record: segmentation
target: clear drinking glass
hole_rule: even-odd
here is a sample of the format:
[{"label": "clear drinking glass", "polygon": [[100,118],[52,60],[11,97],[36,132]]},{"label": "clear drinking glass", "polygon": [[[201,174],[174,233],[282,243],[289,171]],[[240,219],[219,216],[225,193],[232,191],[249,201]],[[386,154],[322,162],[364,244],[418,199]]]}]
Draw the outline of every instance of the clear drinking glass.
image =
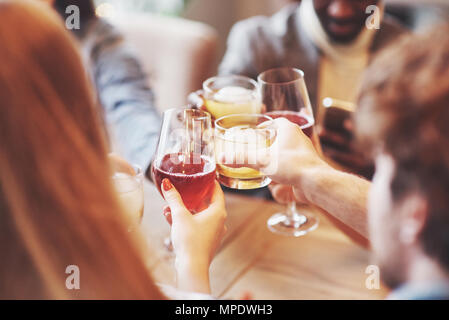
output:
[{"label": "clear drinking glass", "polygon": [[[164,112],[161,132],[154,162],[152,168],[153,180],[162,196],[161,185],[163,178],[168,178],[180,194],[185,205],[192,214],[202,211],[210,205],[215,185],[215,172],[216,166],[214,152],[213,133],[211,123],[211,115],[205,111],[190,109],[171,109]],[[167,247],[170,242],[165,241]]]},{"label": "clear drinking glass", "polygon": [[112,176],[112,181],[119,199],[120,204],[132,223],[132,225],[138,225],[142,219],[144,211],[144,200],[143,183],[144,175],[142,169],[137,165],[129,164],[124,160],[114,155],[109,155],[110,163],[113,171]]},{"label": "clear drinking glass", "polygon": [[274,126],[272,118],[266,115],[256,114],[237,114],[221,117],[215,121],[215,152],[217,156],[217,174],[219,182],[228,187],[236,189],[253,189],[263,187],[270,183],[271,179],[258,170],[246,166],[240,167],[235,167],[230,164],[234,164],[257,163],[257,156],[268,161],[270,157],[270,147],[273,143],[276,137],[277,132]]},{"label": "clear drinking glass", "polygon": [[233,114],[246,114],[261,113],[261,104],[258,92],[258,87],[257,82],[250,78],[244,76],[232,75],[228,76],[218,76],[210,78],[203,83],[204,96],[203,97],[205,106],[208,112],[210,112],[214,119]]},{"label": "clear drinking glass", "polygon": [[[309,138],[311,138],[317,148],[319,143],[313,128],[315,123],[311,105],[304,79],[304,74],[301,70],[293,68],[276,68],[265,71],[258,76],[258,80],[262,102],[267,115],[273,118],[283,117],[298,125]],[[314,229],[318,226],[319,220],[315,215],[305,212],[301,213],[297,211],[296,203],[293,199],[287,207],[285,212],[277,213],[269,218],[267,223],[268,227],[272,232],[290,236],[299,237]],[[302,165],[300,164],[291,164],[294,165]]]}]

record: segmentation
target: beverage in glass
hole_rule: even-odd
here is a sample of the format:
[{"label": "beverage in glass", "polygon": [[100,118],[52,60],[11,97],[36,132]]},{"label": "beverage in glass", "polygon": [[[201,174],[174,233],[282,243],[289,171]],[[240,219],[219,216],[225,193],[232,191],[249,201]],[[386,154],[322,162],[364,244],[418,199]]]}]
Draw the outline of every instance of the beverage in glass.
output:
[{"label": "beverage in glass", "polygon": [[261,112],[261,104],[258,92],[257,82],[250,78],[243,76],[231,75],[229,76],[218,76],[210,78],[203,83],[203,96],[205,108],[213,116],[214,120],[227,115],[238,114],[252,114]]},{"label": "beverage in glass", "polygon": [[303,115],[298,112],[286,110],[287,111],[276,111],[266,112],[265,114],[269,116],[274,119],[281,118],[285,118],[294,123],[298,125],[307,136],[312,139],[313,135],[313,131],[314,119],[309,116]]},{"label": "beverage in glass", "polygon": [[215,121],[215,152],[217,159],[217,174],[219,182],[228,187],[236,189],[253,189],[263,187],[269,184],[271,181],[264,173],[248,166],[234,166],[234,164],[256,163],[262,159],[268,163],[270,159],[270,148],[276,137],[276,130],[273,125],[273,121],[268,115],[252,114],[238,114],[221,117]]},{"label": "beverage in glass", "polygon": [[138,166],[129,164],[122,159],[115,156],[109,156],[113,171],[112,176],[112,182],[118,196],[119,201],[125,213],[133,224],[139,224],[143,216],[144,210],[143,174],[142,169]]},{"label": "beverage in glass", "polygon": [[168,178],[180,194],[184,203],[191,213],[196,213],[203,210],[209,206],[215,185],[215,163],[213,143],[213,133],[211,125],[211,117],[209,113],[200,110],[186,109],[182,110],[178,109],[171,109],[164,112],[162,128],[155,159],[152,168],[152,172],[155,183],[162,195],[161,188],[162,179]]},{"label": "beverage in glass", "polygon": [[215,174],[215,164],[213,160],[207,157],[199,155],[199,161],[194,161],[195,154],[191,153],[183,153],[179,152],[164,155],[158,164],[154,166],[153,172],[154,176],[154,180],[161,194],[161,184],[163,179],[166,178],[173,184],[180,194],[186,207],[193,213],[198,212],[206,208],[210,203],[214,188]]}]

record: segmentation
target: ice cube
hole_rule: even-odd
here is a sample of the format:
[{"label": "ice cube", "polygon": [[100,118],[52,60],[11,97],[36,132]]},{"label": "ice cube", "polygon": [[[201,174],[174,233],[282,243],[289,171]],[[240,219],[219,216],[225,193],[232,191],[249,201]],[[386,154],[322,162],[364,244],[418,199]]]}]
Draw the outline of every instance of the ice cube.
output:
[{"label": "ice cube", "polygon": [[230,86],[222,88],[214,95],[214,100],[218,102],[229,103],[239,103],[246,102],[250,101],[253,97],[253,93],[251,90],[241,87],[233,86]]}]

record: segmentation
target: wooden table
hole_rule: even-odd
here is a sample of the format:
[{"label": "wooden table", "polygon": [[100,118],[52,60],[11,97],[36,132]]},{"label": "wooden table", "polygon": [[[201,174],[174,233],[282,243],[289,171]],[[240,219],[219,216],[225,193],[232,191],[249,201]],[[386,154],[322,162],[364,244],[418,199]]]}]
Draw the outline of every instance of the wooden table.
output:
[{"label": "wooden table", "polygon": [[[365,287],[365,282],[368,275],[364,272],[369,264],[369,252],[355,244],[333,225],[327,219],[319,209],[311,208],[320,218],[320,225],[316,230],[300,238],[292,238],[273,234],[266,228],[266,221],[274,213],[283,209],[283,206],[270,201],[233,194],[225,194],[228,213],[228,232],[211,266],[211,280],[212,292],[215,297],[226,299],[239,299],[244,292],[251,292],[253,299],[383,299],[387,293],[384,289],[370,290]],[[156,281],[174,286],[173,256],[166,251],[163,245],[163,240],[169,233],[169,227],[162,214],[164,202],[154,186],[150,182],[145,182],[145,212],[142,227],[153,251],[150,266]]]}]

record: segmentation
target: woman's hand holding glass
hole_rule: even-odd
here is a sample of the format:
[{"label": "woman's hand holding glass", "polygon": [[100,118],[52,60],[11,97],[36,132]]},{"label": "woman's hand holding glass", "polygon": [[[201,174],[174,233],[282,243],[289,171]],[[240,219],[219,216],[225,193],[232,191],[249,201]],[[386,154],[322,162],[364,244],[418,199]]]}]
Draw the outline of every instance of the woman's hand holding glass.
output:
[{"label": "woman's hand holding glass", "polygon": [[164,210],[164,214],[167,220],[171,225],[171,239],[176,257],[176,261],[175,265],[177,273],[178,288],[182,290],[209,293],[209,278],[208,274],[210,263],[226,232],[225,220],[227,216],[224,201],[224,195],[217,181],[215,187],[211,202],[208,208],[193,215],[190,212],[185,206],[180,195],[168,179],[164,179],[161,188],[165,199],[169,204]]}]

